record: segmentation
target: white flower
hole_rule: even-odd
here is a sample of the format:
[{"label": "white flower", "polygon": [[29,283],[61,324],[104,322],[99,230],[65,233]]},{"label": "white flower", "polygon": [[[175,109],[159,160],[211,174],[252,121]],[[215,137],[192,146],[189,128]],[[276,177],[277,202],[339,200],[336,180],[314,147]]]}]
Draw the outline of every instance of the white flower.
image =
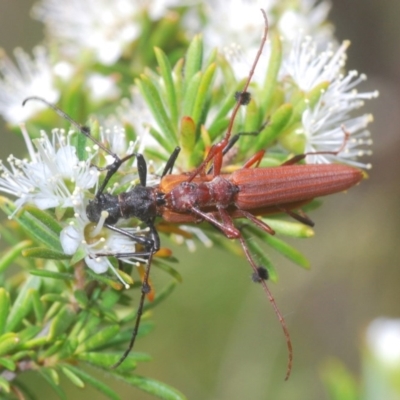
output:
[{"label": "white flower", "polygon": [[114,76],[107,76],[95,73],[93,73],[87,78],[86,83],[92,99],[96,101],[115,99],[120,95],[120,89],[117,87]]},{"label": "white flower", "polygon": [[33,8],[33,16],[43,22],[46,26],[49,38],[56,40],[64,51],[71,57],[76,57],[82,50],[91,51],[99,61],[107,65],[114,63],[122,54],[126,46],[138,37],[140,33],[140,16],[141,4],[137,5],[137,1],[125,0],[70,0],[66,1],[52,0],[43,0]]},{"label": "white flower", "polygon": [[2,52],[0,54],[0,113],[6,121],[12,124],[16,124],[25,121],[40,110],[42,110],[47,107],[40,103],[30,103],[24,108],[21,106],[24,99],[39,93],[50,102],[56,102],[60,95],[54,84],[53,71],[46,50],[42,47],[37,47],[33,49],[33,59],[21,49],[17,48],[14,52],[17,66]]},{"label": "white flower", "polygon": [[186,244],[190,252],[194,252],[196,249],[196,244],[192,237],[196,237],[206,248],[211,248],[213,245],[213,243],[209,237],[205,234],[203,230],[197,227],[188,225],[179,225],[179,229],[184,232],[180,233],[182,234],[176,233],[173,236],[175,240],[178,244]]},{"label": "white flower", "polygon": [[312,35],[319,44],[327,43],[333,40],[333,26],[329,23],[327,21],[328,14],[331,8],[331,3],[325,0],[321,1],[315,0],[299,0],[296,6],[292,6],[291,8],[285,7],[283,12],[280,16],[277,25],[280,32],[284,39],[291,41],[298,37],[300,32],[304,35]]},{"label": "white flower", "polygon": [[367,344],[375,359],[383,365],[390,367],[395,367],[400,368],[400,319],[378,318],[373,321],[369,326],[366,334]]},{"label": "white flower", "polygon": [[346,51],[350,45],[350,41],[344,41],[340,47],[334,52],[332,44],[327,44],[327,50],[319,52],[316,43],[312,37],[308,36],[300,36],[292,42],[290,53],[284,58],[280,73],[281,79],[289,77],[301,90],[308,92],[320,83],[326,82],[330,82],[339,77],[342,70],[346,62]]},{"label": "white flower", "polygon": [[131,91],[131,95],[130,99],[123,99],[120,105],[116,110],[116,118],[122,122],[130,124],[134,129],[139,141],[139,147],[138,151],[141,152],[147,147],[152,147],[156,146],[160,148],[160,145],[150,133],[150,127],[160,132],[160,128],[152,113],[137,88],[133,87]]},{"label": "white flower", "polygon": [[346,144],[345,149],[336,156],[332,155],[322,155],[308,156],[306,160],[310,163],[327,163],[337,160],[362,168],[369,168],[370,164],[364,164],[356,160],[358,157],[371,153],[364,148],[372,144],[369,133],[365,128],[372,120],[372,116],[368,114],[352,117],[351,113],[364,105],[364,100],[378,97],[378,92],[358,92],[355,88],[366,79],[365,75],[358,76],[357,71],[351,71],[344,76],[341,71],[345,65],[346,57],[346,51],[350,42],[344,42],[336,51],[332,51],[330,47],[325,51],[318,53],[316,43],[309,37],[296,41],[291,52],[283,64],[281,76],[281,81],[291,80],[290,86],[294,83],[296,87],[307,93],[324,82],[329,85],[327,89],[322,91],[318,103],[312,108],[307,108],[302,115],[302,127],[298,129],[297,133],[304,135],[306,142],[304,152],[312,152],[329,151],[334,152],[339,150],[344,142],[345,131],[351,134]]},{"label": "white flower", "polygon": [[201,2],[201,0],[144,0],[143,3],[146,4],[149,15],[154,21],[163,17],[169,9],[173,9],[175,7],[180,7],[184,6],[188,7],[193,6]]},{"label": "white flower", "polygon": [[[86,161],[80,161],[77,156],[75,147],[70,145],[70,135],[66,135],[64,131],[53,130],[51,140],[43,131],[40,139],[31,140],[23,124],[21,129],[24,136],[31,160],[19,160],[11,155],[8,159],[10,170],[4,164],[0,165],[1,174],[0,181],[0,191],[18,197],[15,203],[18,209],[26,203],[32,203],[41,209],[57,207],[73,207],[82,203],[85,190],[93,187],[97,184],[99,172],[90,165],[90,159]],[[34,150],[32,142],[36,145],[37,151]]]},{"label": "white flower", "polygon": [[[98,274],[103,274],[110,268],[127,289],[129,286],[114,267],[109,258],[123,253],[126,256],[117,257],[123,262],[136,265],[140,262],[147,262],[144,258],[139,256],[135,256],[136,248],[136,243],[132,238],[103,227],[104,222],[106,215],[101,219],[97,225],[89,221],[83,207],[77,207],[74,219],[61,231],[60,238],[60,243],[66,255],[73,255],[79,252],[84,259],[88,267]],[[121,228],[127,233],[133,235],[144,232],[143,230],[132,228]]]},{"label": "white flower", "polygon": [[[203,30],[205,45],[210,48],[219,47],[232,64],[232,68],[237,78],[242,78],[247,76],[259,46],[260,38],[263,32],[263,19],[259,9],[266,11],[269,29],[277,28],[282,37],[285,54],[290,48],[290,42],[302,32],[302,34],[309,34],[319,38],[318,42],[333,41],[331,26],[325,21],[330,8],[330,3],[326,1],[317,2],[313,0],[299,0],[292,2],[288,5],[284,2],[276,0],[243,0],[213,1],[206,2],[207,22]],[[268,62],[269,46],[267,42],[253,80],[261,84],[264,80]]]}]

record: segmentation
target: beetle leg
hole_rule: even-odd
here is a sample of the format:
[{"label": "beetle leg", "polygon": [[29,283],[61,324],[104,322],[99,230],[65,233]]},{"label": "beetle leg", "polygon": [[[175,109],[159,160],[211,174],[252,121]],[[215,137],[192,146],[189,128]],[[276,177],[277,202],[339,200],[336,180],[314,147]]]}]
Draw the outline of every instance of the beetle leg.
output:
[{"label": "beetle leg", "polygon": [[127,237],[131,239],[135,242],[144,246],[147,248],[150,248],[154,252],[158,251],[160,246],[160,241],[157,233],[157,236],[154,241],[154,237],[150,239],[146,237],[137,235],[133,233],[131,233],[121,228],[119,228],[113,225],[105,224],[104,225],[105,227],[111,230]]},{"label": "beetle leg", "polygon": [[145,299],[146,295],[150,293],[152,289],[149,282],[150,271],[153,257],[155,252],[156,252],[155,247],[157,246],[158,251],[160,244],[159,236],[157,231],[154,225],[154,221],[148,224],[154,245],[147,261],[147,265],[142,278],[141,294],[137,311],[136,316],[135,324],[132,333],[131,339],[127,349],[125,351],[119,360],[111,367],[115,369],[126,359],[133,347],[137,336],[143,311]]},{"label": "beetle leg", "polygon": [[244,210],[239,209],[235,211],[237,213],[243,217],[247,218],[261,229],[270,234],[273,235],[275,234],[275,231],[268,225],[261,220],[256,217],[252,214],[251,213]]},{"label": "beetle leg", "polygon": [[341,127],[343,131],[344,135],[344,137],[343,142],[338,150],[334,151],[327,151],[309,152],[302,154],[296,155],[288,160],[282,164],[280,165],[292,165],[304,159],[308,156],[317,155],[337,155],[342,152],[345,148],[350,136],[350,134],[345,128],[343,124]]},{"label": "beetle leg", "polygon": [[265,152],[265,150],[260,150],[252,156],[243,166],[242,168],[249,168],[254,165],[255,165],[256,169],[258,167],[261,161],[264,156]]},{"label": "beetle leg", "polygon": [[316,224],[301,210],[300,209],[297,213],[282,206],[277,205],[276,208],[287,214],[294,219],[308,226],[312,227]]},{"label": "beetle leg", "polygon": [[219,211],[220,217],[221,215],[222,222],[218,221],[211,213],[205,213],[198,209],[193,207],[191,210],[191,212],[205,220],[219,229],[220,229],[225,236],[230,239],[234,239],[240,237],[240,232],[234,225],[231,218],[228,213],[224,209],[220,208]]}]

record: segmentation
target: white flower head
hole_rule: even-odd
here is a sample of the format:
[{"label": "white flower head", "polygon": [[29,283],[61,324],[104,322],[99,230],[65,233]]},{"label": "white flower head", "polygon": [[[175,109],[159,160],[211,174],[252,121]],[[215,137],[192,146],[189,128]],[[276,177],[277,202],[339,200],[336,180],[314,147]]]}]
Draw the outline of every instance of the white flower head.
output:
[{"label": "white flower head", "polygon": [[312,108],[306,109],[302,115],[302,126],[296,132],[305,136],[305,152],[319,152],[323,151],[334,152],[338,151],[345,141],[346,132],[351,134],[343,151],[336,156],[332,155],[322,155],[308,156],[306,160],[311,163],[328,163],[336,160],[363,168],[368,168],[371,166],[357,161],[358,157],[371,153],[366,147],[372,144],[369,132],[365,129],[372,120],[372,116],[368,114],[352,117],[352,112],[364,105],[364,100],[376,98],[379,92],[357,92],[356,87],[366,79],[366,75],[360,75],[355,71],[351,71],[344,75],[342,71],[346,61],[346,51],[350,42],[345,42],[334,52],[329,45],[327,50],[318,53],[316,43],[309,37],[296,40],[292,50],[284,62],[281,74],[281,81],[289,79],[299,89],[307,93],[319,85],[324,83],[328,85],[327,89],[322,91],[318,103]]},{"label": "white flower head", "polygon": [[[260,38],[263,32],[263,20],[259,9],[263,9],[267,13],[269,29],[276,28],[282,37],[284,45],[284,54],[290,49],[290,41],[299,36],[300,30],[303,34],[309,34],[319,38],[323,38],[327,41],[333,41],[332,30],[326,20],[330,7],[330,3],[326,1],[318,2],[314,0],[300,0],[292,2],[290,6],[276,0],[242,0],[210,1],[205,4],[208,20],[204,30],[204,40],[208,48],[219,47],[231,63],[236,76],[243,79],[248,73],[254,56],[258,49]],[[261,58],[253,80],[260,83],[264,81],[268,60],[268,43]]]},{"label": "white flower head", "polygon": [[150,17],[154,20],[157,20],[161,18],[171,9],[184,6],[189,7],[201,3],[201,0],[147,0],[142,0],[142,3],[148,7],[146,7]]},{"label": "white flower head", "polygon": [[140,26],[138,20],[142,6],[135,1],[127,0],[116,0],[112,1],[106,0],[70,0],[66,2],[55,0],[43,0],[33,8],[33,16],[45,24],[49,37],[58,42],[67,55],[74,57],[83,49],[92,51],[96,58],[101,62],[107,65],[114,63],[122,54],[126,46],[138,37],[140,33]]},{"label": "white flower head", "polygon": [[189,251],[192,252],[196,251],[197,246],[193,238],[197,238],[206,248],[212,248],[213,244],[212,240],[205,234],[203,230],[197,227],[186,225],[180,225],[179,229],[184,232],[180,233],[182,234],[177,233],[172,236],[179,245],[185,243]]},{"label": "white flower head", "polygon": [[33,141],[37,149],[35,152],[32,141],[26,130],[25,126],[21,125],[21,129],[30,155],[30,160],[21,160],[12,156],[8,158],[10,169],[3,164],[0,165],[1,172],[0,181],[0,191],[17,197],[16,203],[17,209],[28,202],[34,204],[41,209],[46,209],[56,207],[73,207],[81,204],[84,197],[84,191],[93,187],[97,184],[99,172],[90,165],[90,160],[80,161],[77,156],[75,147],[70,145],[70,136],[63,131],[53,130],[51,139],[43,131],[40,138]]},{"label": "white flower head", "polygon": [[366,333],[367,344],[374,358],[383,365],[400,369],[400,319],[380,318],[376,318],[369,326]]},{"label": "white flower head", "polygon": [[[89,221],[83,207],[77,207],[74,219],[61,231],[60,238],[61,245],[66,255],[73,255],[80,251],[88,267],[98,274],[102,274],[111,269],[118,279],[124,284],[125,288],[129,288],[129,286],[114,267],[108,257],[116,257],[124,262],[136,265],[140,262],[146,262],[145,258],[136,254],[136,243],[132,238],[127,235],[113,231],[103,226],[107,215],[106,211],[97,225]],[[143,230],[125,227],[121,229],[129,235],[135,235],[146,232]]]},{"label": "white flower head", "polygon": [[91,98],[96,101],[108,100],[113,99],[117,99],[120,94],[120,90],[116,84],[116,79],[112,76],[107,76],[95,73],[89,75],[86,81],[86,85],[89,91]]},{"label": "white flower head", "polygon": [[312,35],[318,44],[322,44],[327,43],[333,40],[333,26],[327,22],[328,15],[331,8],[331,3],[325,0],[321,1],[315,0],[297,0],[297,5],[290,8],[286,7],[280,16],[277,23],[278,29],[284,39],[290,41],[296,39],[299,35],[300,31],[304,35]]},{"label": "white flower head", "polygon": [[60,95],[54,84],[54,75],[46,50],[40,46],[33,49],[33,59],[21,49],[17,48],[14,52],[16,64],[11,61],[4,52],[0,52],[0,113],[6,121],[12,124],[17,124],[28,119],[39,111],[44,109],[46,106],[40,103],[30,103],[22,108],[22,103],[27,97],[36,95],[39,93],[50,102],[56,102]]}]

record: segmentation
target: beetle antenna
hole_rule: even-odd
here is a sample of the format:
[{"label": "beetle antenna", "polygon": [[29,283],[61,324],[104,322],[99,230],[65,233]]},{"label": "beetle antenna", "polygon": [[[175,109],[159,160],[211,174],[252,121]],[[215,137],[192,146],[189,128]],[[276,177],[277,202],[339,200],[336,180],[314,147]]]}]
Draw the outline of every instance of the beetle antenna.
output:
[{"label": "beetle antenna", "polygon": [[23,101],[22,106],[24,106],[28,101],[35,100],[43,103],[47,106],[53,110],[61,117],[67,121],[79,132],[89,139],[105,152],[115,158],[118,158],[116,154],[115,154],[95,138],[91,135],[90,128],[86,126],[81,125],[77,122],[70,116],[58,107],[44,99],[38,96],[30,96]]},{"label": "beetle antenna", "polygon": [[227,144],[230,138],[234,122],[238,111],[241,105],[247,105],[250,101],[250,93],[247,91],[253,77],[255,70],[260,58],[267,39],[269,26],[267,16],[265,10],[260,9],[264,19],[265,24],[264,29],[263,36],[257,53],[245,84],[242,91],[236,93],[235,97],[237,101],[232,113],[229,123],[228,127],[227,132],[223,140]]},{"label": "beetle antenna", "polygon": [[208,164],[213,160],[213,173],[214,177],[220,174],[222,166],[223,149],[227,147],[231,138],[231,134],[236,116],[241,105],[247,105],[250,101],[251,96],[247,90],[250,84],[268,36],[268,21],[265,10],[261,9],[265,24],[264,25],[264,30],[260,45],[247,79],[242,91],[235,94],[236,103],[234,108],[233,108],[228,127],[225,135],[221,141],[215,144],[210,148],[206,157],[202,163],[189,175],[187,182],[190,182],[198,175],[205,172]]},{"label": "beetle antenna", "polygon": [[92,135],[89,127],[81,125],[70,116],[55,105],[38,96],[30,96],[23,101],[22,105],[24,106],[28,101],[35,100],[43,103],[54,111],[60,116],[71,124],[76,130],[82,134],[115,160],[114,162],[106,167],[107,171],[107,174],[96,194],[97,196],[103,192],[112,176],[116,173],[122,164],[126,161],[135,156],[138,158],[138,166],[141,183],[144,187],[146,183],[146,173],[143,169],[143,163],[144,161],[144,169],[146,169],[145,161],[139,160],[139,154],[135,153],[130,154],[121,159],[117,154],[113,152]]},{"label": "beetle antenna", "polygon": [[268,298],[280,323],[283,330],[287,345],[288,355],[288,360],[287,369],[286,373],[285,380],[289,379],[291,373],[293,361],[293,348],[291,340],[289,331],[284,318],[278,307],[274,298],[271,292],[264,279],[264,276],[268,278],[268,274],[264,275],[264,271],[257,266],[252,257],[245,241],[244,237],[241,234],[238,239],[239,239],[244,252],[253,270],[253,280],[257,279],[257,282],[261,283]]}]

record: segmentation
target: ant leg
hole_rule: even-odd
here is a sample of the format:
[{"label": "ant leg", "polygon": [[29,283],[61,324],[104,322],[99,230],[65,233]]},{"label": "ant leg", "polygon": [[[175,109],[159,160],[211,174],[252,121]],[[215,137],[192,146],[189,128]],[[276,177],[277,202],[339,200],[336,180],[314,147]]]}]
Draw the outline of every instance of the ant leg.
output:
[{"label": "ant leg", "polygon": [[257,281],[261,283],[265,292],[267,295],[269,300],[280,323],[283,330],[287,345],[288,353],[288,362],[285,380],[289,378],[292,368],[293,360],[293,350],[289,332],[284,318],[280,311],[272,294],[263,277],[263,273],[262,268],[260,271],[260,267],[256,265],[251,255],[248,247],[243,236],[241,234],[238,238],[240,242],[247,259],[253,270],[253,277],[258,277]]},{"label": "ant leg", "polygon": [[[137,310],[135,324],[132,333],[131,339],[127,349],[125,351],[121,357],[111,368],[115,369],[125,360],[131,351],[134,346],[135,342],[138,332],[144,307],[145,297],[151,290],[149,283],[149,278],[152,260],[154,255],[155,251],[152,251],[147,262],[147,267],[146,267],[142,283],[141,291],[141,295],[138,308]],[[158,234],[152,222],[149,226],[151,233],[153,237],[154,243],[157,243],[156,237],[158,237]]]},{"label": "ant leg", "polygon": [[170,156],[165,166],[162,174],[161,177],[162,178],[168,174],[171,174],[175,163],[177,158],[179,154],[181,149],[180,147],[176,147]]}]

